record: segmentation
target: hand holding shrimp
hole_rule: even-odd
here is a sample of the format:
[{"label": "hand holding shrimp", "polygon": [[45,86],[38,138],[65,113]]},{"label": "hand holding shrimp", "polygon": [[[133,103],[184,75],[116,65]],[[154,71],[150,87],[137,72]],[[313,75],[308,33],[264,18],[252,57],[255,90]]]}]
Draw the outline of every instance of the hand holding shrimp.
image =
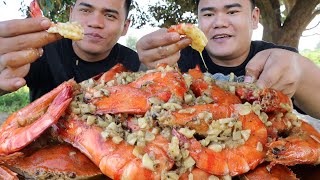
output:
[{"label": "hand holding shrimp", "polygon": [[[172,26],[168,29],[161,29],[147,35],[140,39],[137,43],[137,49],[139,56],[140,60],[149,68],[155,68],[158,64],[165,63],[171,65],[175,64],[179,60],[180,56],[180,50],[181,50],[191,44],[191,47],[198,51],[202,55],[201,53],[206,45],[208,41],[202,31],[192,24],[181,24]],[[185,36],[185,38],[181,38],[181,36]]]},{"label": "hand holding shrimp", "polygon": [[[77,22],[72,22],[60,23],[60,22],[56,24],[53,23],[47,31],[49,33],[57,33],[66,38],[68,38],[74,40],[79,40],[83,39],[84,35],[84,31],[81,25]],[[33,0],[30,5],[30,13],[31,17],[35,18],[36,17],[41,17],[43,16],[40,8],[39,5],[36,0]]]},{"label": "hand holding shrimp", "polygon": [[179,51],[188,46],[192,41],[188,38],[180,39],[180,34],[176,32],[168,32],[168,29],[163,28],[149,34],[141,38],[137,43],[137,49],[141,62],[145,64],[148,68],[153,69],[158,65],[156,64],[166,63],[172,65],[178,61],[180,57],[180,53]]},{"label": "hand holding shrimp", "polygon": [[22,78],[29,72],[29,64],[37,59],[41,56],[43,51],[41,47],[47,44],[55,41],[61,38],[61,36],[56,34],[48,34],[45,30],[49,28],[51,23],[49,19],[41,17],[43,18],[30,18],[19,20],[13,20],[0,22],[0,44],[3,46],[0,46],[0,89],[3,91],[13,91],[18,89],[24,85],[26,81]]}]

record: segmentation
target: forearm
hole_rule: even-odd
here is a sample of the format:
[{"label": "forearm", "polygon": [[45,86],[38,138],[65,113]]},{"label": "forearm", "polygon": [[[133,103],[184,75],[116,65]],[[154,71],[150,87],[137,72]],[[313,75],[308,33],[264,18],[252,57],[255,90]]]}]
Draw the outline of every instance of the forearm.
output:
[{"label": "forearm", "polygon": [[301,80],[297,89],[294,95],[295,100],[295,104],[301,109],[309,115],[314,117],[320,119],[320,92],[319,94],[320,86],[320,68],[317,66],[312,62],[306,58],[303,57],[299,60],[301,60],[301,64],[302,70],[303,71]]}]

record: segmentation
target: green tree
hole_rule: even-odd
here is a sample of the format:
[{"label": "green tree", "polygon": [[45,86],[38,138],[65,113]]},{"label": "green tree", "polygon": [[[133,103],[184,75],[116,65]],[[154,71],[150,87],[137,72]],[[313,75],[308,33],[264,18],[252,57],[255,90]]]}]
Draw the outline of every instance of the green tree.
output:
[{"label": "green tree", "polygon": [[132,36],[128,36],[126,40],[126,46],[130,48],[131,48],[131,49],[136,51],[136,44],[138,40],[137,37]]},{"label": "green tree", "polygon": [[[75,3],[76,0],[54,0],[56,1],[48,0],[37,0],[42,11],[44,15],[55,22],[67,22],[69,18],[70,10],[71,6]],[[20,10],[24,12],[25,12],[29,18],[29,14],[30,10],[28,6],[27,8],[23,9]]]},{"label": "green tree", "polygon": [[316,50],[318,49],[314,50],[305,50],[301,52],[302,55],[308,58],[318,65],[319,67],[320,65],[320,49]]},{"label": "green tree", "polygon": [[148,22],[142,22],[144,23],[140,24],[135,23],[134,25],[138,27],[147,23],[153,26],[160,27],[168,27],[174,24],[176,24],[182,22],[192,23],[196,23],[197,19],[195,14],[196,10],[196,2],[193,0],[163,0],[155,3],[155,5],[150,5],[148,8],[148,13],[137,14],[137,17],[140,19],[147,15],[146,21]]},{"label": "green tree", "polygon": [[[256,2],[261,11],[261,22],[264,27],[263,40],[294,47],[298,47],[300,37],[307,26],[316,16],[320,14],[320,0],[258,0]],[[148,11],[152,18],[147,18],[147,21],[153,21],[153,17],[157,22],[148,22],[149,24],[161,27],[167,27],[173,24],[176,24],[180,22],[190,22],[192,23],[196,21],[194,15],[187,12],[195,12],[195,0],[164,0],[154,5],[149,6]],[[145,16],[143,13],[139,16]]]},{"label": "green tree", "polygon": [[[256,1],[257,5],[261,10],[261,22],[264,28],[263,37],[264,40],[272,42],[279,44],[288,45],[297,48],[299,44],[299,40],[303,32],[311,21],[318,15],[320,14],[320,0],[260,0]],[[283,6],[284,10],[282,12],[281,10]]]}]

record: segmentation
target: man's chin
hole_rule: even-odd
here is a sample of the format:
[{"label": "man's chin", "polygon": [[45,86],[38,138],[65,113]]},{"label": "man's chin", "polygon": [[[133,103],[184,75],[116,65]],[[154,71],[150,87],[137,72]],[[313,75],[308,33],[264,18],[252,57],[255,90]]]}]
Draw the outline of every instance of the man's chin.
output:
[{"label": "man's chin", "polygon": [[100,46],[90,44],[86,43],[87,44],[81,44],[81,46],[79,46],[81,50],[87,53],[94,54],[100,54],[103,48]]}]

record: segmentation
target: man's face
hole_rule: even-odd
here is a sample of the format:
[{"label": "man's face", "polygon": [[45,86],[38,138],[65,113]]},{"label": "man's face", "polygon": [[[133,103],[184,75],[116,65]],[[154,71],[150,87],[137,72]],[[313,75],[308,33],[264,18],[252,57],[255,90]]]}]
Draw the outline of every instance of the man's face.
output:
[{"label": "man's face", "polygon": [[249,51],[252,33],[253,29],[257,28],[259,17],[259,9],[252,10],[251,4],[249,0],[201,0],[198,7],[199,21],[199,25],[200,29],[204,32],[207,37],[209,41],[206,49],[211,57],[217,58],[221,60],[232,60],[241,56],[245,53]]},{"label": "man's face", "polygon": [[70,15],[70,21],[78,21],[84,28],[84,39],[79,41],[75,41],[74,47],[76,51],[91,57],[101,57],[101,55],[108,54],[114,45],[118,40],[122,36],[126,34],[128,27],[130,22],[126,18],[125,0],[77,0],[75,5]]}]

